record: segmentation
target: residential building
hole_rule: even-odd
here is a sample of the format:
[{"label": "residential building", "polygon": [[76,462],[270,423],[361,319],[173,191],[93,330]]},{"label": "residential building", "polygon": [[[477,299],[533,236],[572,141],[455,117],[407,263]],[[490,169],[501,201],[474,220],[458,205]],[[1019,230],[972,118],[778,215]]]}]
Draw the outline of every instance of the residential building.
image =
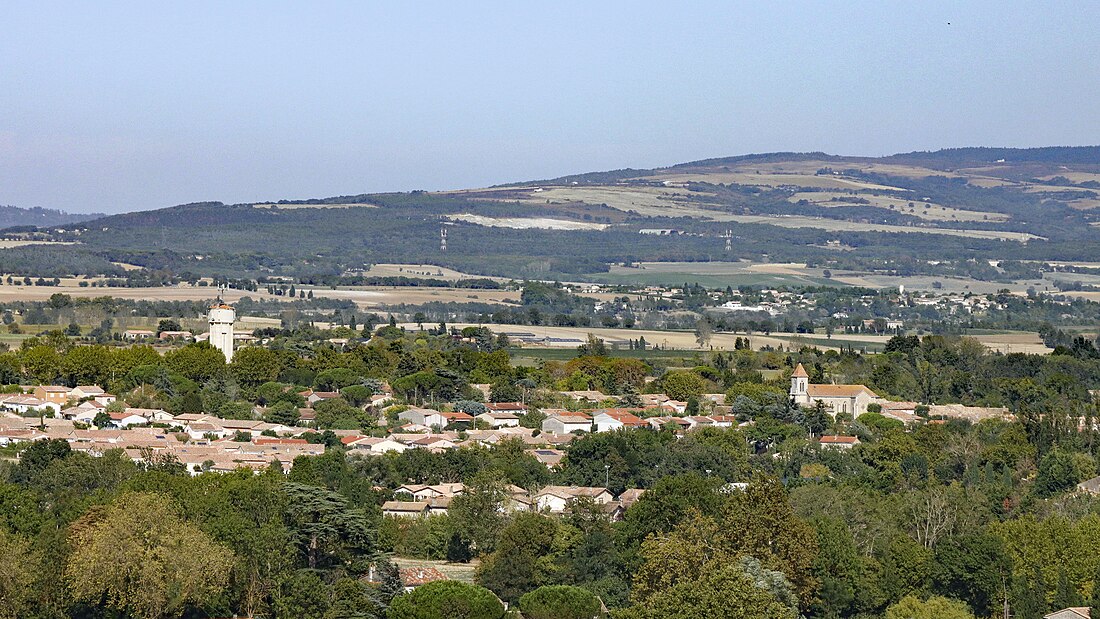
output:
[{"label": "residential building", "polygon": [[433,409],[417,408],[410,408],[398,414],[399,419],[415,424],[428,427],[438,426],[443,427],[448,423],[442,413]]},{"label": "residential building", "polygon": [[385,501],[382,507],[383,516],[402,517],[411,517],[418,518],[427,515],[429,504],[425,501]]},{"label": "residential building", "polygon": [[603,409],[593,414],[593,422],[596,432],[604,432],[627,428],[643,428],[649,426],[646,422],[629,411],[625,409]]},{"label": "residential building", "polygon": [[509,427],[515,427],[519,426],[519,417],[515,414],[508,412],[498,412],[490,411],[479,415],[475,418],[482,421],[494,428]]},{"label": "residential building", "polygon": [[860,444],[860,438],[853,436],[827,435],[821,437],[818,441],[823,448],[848,449]]},{"label": "residential building", "polygon": [[567,414],[550,415],[543,422],[541,428],[543,432],[558,434],[570,434],[577,431],[584,432],[590,432],[592,429],[592,419],[588,416],[582,413],[571,413]]},{"label": "residential building", "polygon": [[568,507],[569,503],[583,497],[592,498],[596,503],[601,505],[611,503],[616,498],[607,488],[572,486],[546,486],[532,497],[538,510],[547,510],[552,513],[564,513]]},{"label": "residential building", "polygon": [[46,402],[55,403],[59,406],[63,406],[68,403],[72,389],[63,386],[49,385],[41,385],[35,387],[32,393],[35,397]]}]

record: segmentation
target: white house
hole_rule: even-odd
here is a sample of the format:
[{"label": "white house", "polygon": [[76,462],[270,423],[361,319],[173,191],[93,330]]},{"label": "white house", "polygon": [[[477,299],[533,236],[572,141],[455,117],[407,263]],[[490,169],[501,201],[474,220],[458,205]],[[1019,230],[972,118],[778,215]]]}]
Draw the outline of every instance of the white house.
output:
[{"label": "white house", "polygon": [[141,415],[124,412],[119,412],[115,413],[108,413],[111,420],[110,425],[122,429],[140,425],[147,425],[150,421]]},{"label": "white house", "polygon": [[569,434],[576,431],[589,432],[592,430],[592,420],[587,415],[553,415],[546,418],[542,424],[542,431],[553,434]]},{"label": "white house", "polygon": [[55,415],[59,414],[61,410],[61,404],[56,402],[44,400],[33,396],[16,394],[5,396],[0,400],[0,406],[21,415],[27,414],[32,410],[49,410]]},{"label": "white house", "polygon": [[436,426],[442,427],[446,426],[447,421],[441,412],[432,409],[416,408],[411,408],[398,414],[399,419],[415,424],[429,427]]},{"label": "white house", "polygon": [[604,432],[627,428],[644,428],[648,425],[645,421],[633,414],[622,409],[605,409],[596,413],[593,417],[593,421],[596,432]]},{"label": "white house", "polygon": [[217,439],[225,438],[229,433],[219,425],[201,421],[188,423],[183,429],[192,439],[197,440],[202,439],[208,436],[212,436]]},{"label": "white house", "polygon": [[515,427],[519,426],[519,417],[513,413],[505,412],[496,412],[490,411],[476,416],[476,419],[483,421],[494,428],[509,427]]},{"label": "white house", "polygon": [[372,454],[381,454],[391,452],[401,453],[410,448],[406,444],[387,438],[367,437],[363,437],[346,443],[347,447],[358,452],[368,452]]},{"label": "white house", "polygon": [[583,497],[591,498],[598,504],[606,504],[612,502],[615,497],[607,488],[572,486],[546,486],[533,496],[537,510],[547,510],[553,513],[562,513],[567,509],[570,502]]}]

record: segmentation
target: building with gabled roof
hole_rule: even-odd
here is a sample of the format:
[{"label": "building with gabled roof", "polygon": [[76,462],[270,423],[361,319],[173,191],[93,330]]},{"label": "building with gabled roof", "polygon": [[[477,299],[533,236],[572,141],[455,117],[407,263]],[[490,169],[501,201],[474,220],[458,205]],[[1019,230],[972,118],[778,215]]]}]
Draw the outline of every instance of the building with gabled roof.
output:
[{"label": "building with gabled roof", "polygon": [[862,385],[809,384],[809,374],[800,362],[791,375],[790,397],[795,404],[811,407],[821,401],[834,417],[838,414],[848,414],[854,419],[867,412],[868,405],[880,398],[873,391]]},{"label": "building with gabled roof", "polygon": [[819,438],[819,442],[822,447],[828,447],[842,449],[849,449],[860,444],[859,438],[855,436],[826,435]]}]

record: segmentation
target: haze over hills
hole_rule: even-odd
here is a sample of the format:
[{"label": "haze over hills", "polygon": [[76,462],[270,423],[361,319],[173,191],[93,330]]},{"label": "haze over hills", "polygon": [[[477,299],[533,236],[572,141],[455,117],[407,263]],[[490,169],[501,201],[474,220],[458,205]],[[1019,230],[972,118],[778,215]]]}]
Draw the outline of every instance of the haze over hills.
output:
[{"label": "haze over hills", "polygon": [[[822,153],[768,153],[695,161],[657,169],[604,171],[477,189],[434,192],[385,193],[236,205],[206,202],[98,218],[75,230],[58,231],[55,224],[40,225],[47,239],[80,243],[64,255],[41,248],[6,249],[8,262],[62,275],[101,269],[112,260],[168,272],[238,277],[281,276],[321,279],[343,276],[380,262],[435,264],[474,274],[524,278],[598,279],[614,265],[644,261],[732,261],[801,262],[827,268],[910,274],[959,275],[991,280],[1013,276],[1017,261],[1090,261],[1100,253],[1100,147],[1054,147],[1029,149],[966,148],[906,153],[879,158],[839,156]],[[447,232],[447,250],[440,249],[441,229]]]},{"label": "haze over hills", "polygon": [[86,221],[104,217],[104,213],[69,213],[64,211],[37,207],[25,208],[7,205],[0,205],[0,229],[24,226],[51,227]]}]

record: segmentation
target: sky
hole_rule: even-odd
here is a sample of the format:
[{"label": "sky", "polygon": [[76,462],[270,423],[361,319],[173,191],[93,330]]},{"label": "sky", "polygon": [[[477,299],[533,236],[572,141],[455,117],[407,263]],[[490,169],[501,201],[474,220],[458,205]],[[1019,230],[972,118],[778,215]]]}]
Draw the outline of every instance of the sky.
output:
[{"label": "sky", "polygon": [[654,167],[712,157],[787,150],[870,156],[959,146],[1100,145],[1100,3],[1088,2],[631,2],[150,2],[7,2],[0,16],[0,204],[112,213],[212,200],[234,203],[421,189],[465,188],[599,170]]}]

